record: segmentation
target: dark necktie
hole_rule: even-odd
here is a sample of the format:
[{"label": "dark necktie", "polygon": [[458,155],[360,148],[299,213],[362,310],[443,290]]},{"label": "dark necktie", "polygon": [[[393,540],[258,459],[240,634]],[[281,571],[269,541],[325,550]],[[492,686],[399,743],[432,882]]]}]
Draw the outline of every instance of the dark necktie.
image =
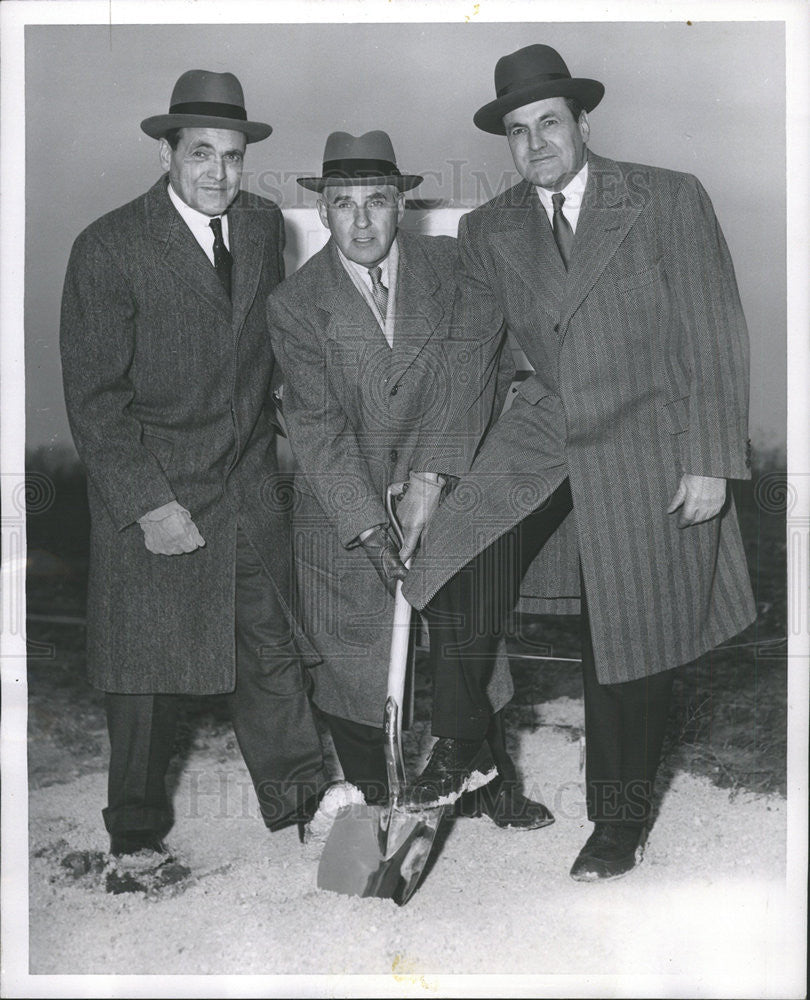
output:
[{"label": "dark necktie", "polygon": [[553,215],[552,224],[553,234],[566,269],[568,268],[574,240],[574,233],[570,224],[561,209],[565,201],[565,196],[560,192],[552,194]]},{"label": "dark necktie", "polygon": [[372,284],[372,296],[384,322],[387,314],[388,290],[381,280],[382,270],[380,266],[376,266],[368,269]]},{"label": "dark necktie", "polygon": [[213,249],[215,270],[229,298],[231,294],[231,276],[233,264],[233,259],[223,239],[221,217],[211,218],[209,225],[214,235],[214,242]]}]

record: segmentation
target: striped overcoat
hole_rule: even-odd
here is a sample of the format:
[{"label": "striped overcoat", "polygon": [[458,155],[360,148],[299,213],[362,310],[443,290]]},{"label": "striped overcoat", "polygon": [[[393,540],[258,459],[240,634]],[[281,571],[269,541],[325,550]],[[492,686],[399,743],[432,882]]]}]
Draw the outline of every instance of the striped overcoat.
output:
[{"label": "striped overcoat", "polygon": [[[448,335],[454,292],[455,241],[447,237],[427,237],[400,231],[396,239],[399,253],[392,348],[387,343],[378,321],[344,269],[332,240],[272,293],[267,303],[268,325],[284,379],[284,418],[297,468],[293,506],[294,549],[303,625],[322,661],[312,672],[314,702],[327,713],[375,727],[382,726],[394,604],[356,539],[363,530],[388,520],[383,500],[388,484],[406,480],[420,450],[440,443],[456,360],[448,353]],[[501,653],[490,687],[490,698],[496,710],[511,699],[512,684],[506,657]]]},{"label": "striped overcoat", "polygon": [[[235,578],[237,525],[248,534],[267,571],[267,578],[292,622],[289,514],[272,497],[277,474],[272,406],[269,391],[274,365],[265,319],[265,298],[283,275],[283,219],[275,203],[241,192],[229,210],[231,251],[234,259],[232,301],[228,298],[209,260],[169,200],[165,175],[143,196],[95,221],[76,239],[69,261],[62,300],[61,343],[65,398],[75,444],[87,471],[91,524],[87,648],[90,679],[98,687],[109,692],[208,694],[232,690],[235,682]],[[138,517],[174,499],[189,510],[207,544],[191,553],[166,558],[147,551]],[[311,663],[317,659],[296,626],[300,647]]]},{"label": "striped overcoat", "polygon": [[[462,219],[459,235],[459,306],[452,329],[481,367],[497,350],[504,321],[535,369],[484,441],[471,468],[430,524],[404,592],[416,607],[423,607],[446,579],[486,545],[533,510],[568,476],[574,500],[574,510],[541,552],[523,583],[523,607],[526,611],[578,611],[580,560],[588,601],[597,673],[602,684],[631,680],[687,662],[746,627],[756,615],[734,504],[730,496],[719,518],[683,529],[666,510],[683,473],[726,478],[747,478],[748,339],[730,255],[707,194],[695,177],[642,165],[614,162],[589,153],[589,174],[568,271],[564,268],[546,215],[532,186],[524,181]],[[448,440],[473,439],[465,426],[469,409],[461,391],[453,404]],[[448,457],[436,451],[423,465],[455,472]]]}]

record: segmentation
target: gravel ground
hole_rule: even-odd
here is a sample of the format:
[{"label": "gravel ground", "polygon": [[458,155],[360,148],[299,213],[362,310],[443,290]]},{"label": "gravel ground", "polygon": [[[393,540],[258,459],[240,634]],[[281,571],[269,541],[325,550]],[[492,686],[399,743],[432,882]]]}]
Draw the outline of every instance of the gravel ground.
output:
[{"label": "gravel ground", "polygon": [[[668,777],[642,866],[621,880],[591,886],[572,882],[567,871],[591,828],[584,816],[579,742],[571,737],[581,725],[581,701],[562,697],[537,708],[539,727],[518,733],[516,755],[529,787],[553,809],[558,822],[537,832],[501,831],[488,818],[456,820],[440,829],[437,853],[423,883],[405,908],[386,900],[342,897],[316,888],[317,850],[299,842],[295,827],[270,836],[260,822],[247,773],[227,734],[197,739],[176,773],[176,822],[167,843],[191,876],[151,893],[107,894],[101,870],[75,876],[61,863],[70,852],[107,850],[99,813],[106,794],[102,770],[31,791],[29,806],[30,860],[30,972],[38,976],[172,976],[147,995],[248,995],[252,979],[184,981],[178,975],[307,976],[308,980],[261,979],[261,995],[446,995],[777,996],[790,929],[785,880],[786,801],[781,797],[731,793],[702,778],[680,772]],[[139,995],[122,982],[71,995]],[[42,979],[43,996],[55,996],[68,980]],[[423,730],[414,736],[422,751],[428,740]],[[465,980],[442,978],[460,975],[496,977]]]}]

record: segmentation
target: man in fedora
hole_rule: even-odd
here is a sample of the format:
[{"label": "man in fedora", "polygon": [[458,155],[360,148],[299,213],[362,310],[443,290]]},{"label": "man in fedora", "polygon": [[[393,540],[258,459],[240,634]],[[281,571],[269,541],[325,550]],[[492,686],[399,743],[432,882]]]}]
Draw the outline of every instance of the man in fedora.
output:
[{"label": "man in fedora", "polygon": [[[450,339],[449,328],[454,290],[455,241],[447,237],[425,237],[398,229],[404,214],[404,193],[420,184],[422,177],[399,172],[390,137],[381,130],[358,136],[336,131],[327,138],[321,176],[299,178],[299,185],[318,193],[319,217],[331,235],[327,245],[273,292],[268,301],[268,325],[284,379],[284,417],[297,468],[293,520],[298,587],[303,604],[303,624],[322,661],[313,672],[313,699],[326,716],[345,777],[362,791],[370,803],[387,797],[382,727],[396,579],[405,577],[409,544],[400,552],[390,532],[384,498],[389,484],[406,480],[410,485],[400,510],[407,536],[414,536],[438,499],[443,481],[421,469],[419,453],[439,446],[445,407],[458,359],[453,354],[467,347]],[[521,795],[504,745],[498,710],[512,696],[511,676],[502,656],[486,691],[496,715],[487,739],[500,775],[481,803],[497,824],[534,828],[552,821],[547,809]],[[503,399],[494,381],[490,407]]]},{"label": "man in fedora", "polygon": [[105,692],[111,748],[108,804],[103,814],[114,855],[166,850],[161,839],[173,820],[164,780],[172,751],[180,695],[227,694],[237,738],[254,784],[265,823],[272,829],[306,817],[305,800],[315,797],[326,781],[320,744],[305,686],[304,662],[317,662],[292,614],[290,533],[287,515],[263,502],[263,483],[275,468],[273,416],[269,393],[274,364],[265,322],[265,299],[283,277],[283,220],[277,204],[239,190],[246,145],[268,137],[271,126],[247,119],[241,85],[233,74],[190,70],[177,79],[168,114],[147,118],[140,127],[158,141],[164,175],[145,194],[94,222],[77,238],[70,257],[63,294],[61,344],[66,403],[76,447],[87,470],[91,523],[87,648],[90,681]]},{"label": "man in fedora", "polygon": [[[454,319],[486,360],[498,356],[504,322],[534,367],[509,409],[493,427],[459,487],[479,498],[477,505],[451,504],[453,493],[434,515],[403,589],[410,600],[450,622],[431,651],[435,673],[433,731],[439,737],[427,767],[411,790],[411,801],[422,806],[461,782],[486,732],[490,711],[484,695],[497,638],[520,593],[531,598],[525,609],[581,613],[587,755],[586,801],[594,828],[570,873],[584,882],[622,875],[640,860],[676,669],[750,625],[756,612],[728,478],[747,478],[748,337],[729,252],[707,194],[694,176],[602,158],[588,150],[589,116],[605,92],[598,81],[572,78],[559,53],[545,45],[531,45],[501,59],[495,69],[496,99],[477,111],[473,121],[483,131],[506,136],[521,182],[463,218],[459,235],[459,308]],[[465,386],[450,403],[449,445],[424,461],[426,471],[461,473],[468,390]]]}]

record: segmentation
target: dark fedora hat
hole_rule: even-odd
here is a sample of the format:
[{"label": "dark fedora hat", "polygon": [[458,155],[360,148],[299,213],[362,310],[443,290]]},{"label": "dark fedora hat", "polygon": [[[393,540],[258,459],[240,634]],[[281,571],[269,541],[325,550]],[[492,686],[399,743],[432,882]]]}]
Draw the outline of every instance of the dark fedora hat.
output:
[{"label": "dark fedora hat", "polygon": [[402,174],[397,167],[392,142],[387,133],[380,130],[374,130],[357,137],[342,131],[333,132],[327,138],[323,155],[322,176],[297,178],[297,182],[305,188],[318,192],[329,186],[352,184],[384,183],[394,186],[400,191],[410,190],[422,182],[423,176]]},{"label": "dark fedora hat", "polygon": [[599,103],[604,94],[604,85],[592,79],[572,78],[564,61],[554,48],[540,44],[535,44],[520,49],[497,60],[494,76],[497,99],[478,109],[473,119],[476,126],[480,129],[493,134],[506,135],[502,117],[509,112],[530,103],[554,97],[569,97],[577,99],[584,109],[589,112]]},{"label": "dark fedora hat", "polygon": [[141,129],[152,138],[162,138],[169,130],[188,127],[228,129],[243,132],[248,143],[264,139],[272,133],[272,126],[263,123],[248,121],[245,109],[243,90],[237,77],[230,73],[217,73],[204,70],[189,70],[179,77],[172,92],[169,113],[150,117],[141,122]]}]

